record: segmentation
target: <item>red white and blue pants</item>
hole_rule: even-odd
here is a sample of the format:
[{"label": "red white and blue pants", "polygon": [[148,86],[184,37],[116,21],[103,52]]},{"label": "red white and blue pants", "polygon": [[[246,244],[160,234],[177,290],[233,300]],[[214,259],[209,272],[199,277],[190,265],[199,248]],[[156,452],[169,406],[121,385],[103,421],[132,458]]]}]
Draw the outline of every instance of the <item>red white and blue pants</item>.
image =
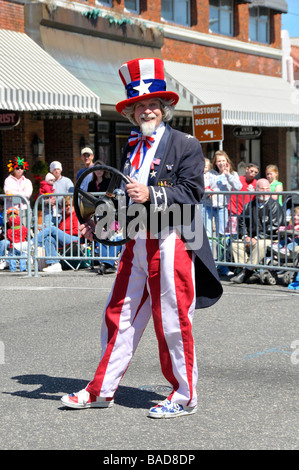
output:
[{"label": "red white and blue pants", "polygon": [[195,304],[195,279],[193,254],[186,247],[184,242],[173,232],[164,239],[146,239],[138,238],[127,243],[121,256],[117,275],[104,312],[101,335],[102,349],[101,359],[93,380],[87,385],[87,391],[97,396],[112,398],[127,368],[150,318],[152,316],[159,349],[159,354],[162,372],[167,381],[172,385],[172,391],[168,398],[179,404],[193,406],[197,404],[196,386],[198,377],[192,327]]}]

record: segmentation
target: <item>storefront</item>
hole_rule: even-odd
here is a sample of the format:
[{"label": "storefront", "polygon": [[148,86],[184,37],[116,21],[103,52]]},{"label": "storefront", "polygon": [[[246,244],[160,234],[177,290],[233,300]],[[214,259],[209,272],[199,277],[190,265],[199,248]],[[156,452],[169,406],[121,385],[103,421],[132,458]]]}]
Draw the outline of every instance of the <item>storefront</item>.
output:
[{"label": "storefront", "polygon": [[[0,30],[0,109],[2,113],[2,124],[0,121],[0,147],[1,187],[7,174],[7,162],[13,157],[18,155],[26,159],[29,163],[29,176],[30,169],[37,159],[44,159],[46,154],[49,159],[65,159],[65,152],[71,152],[73,157],[73,134],[66,147],[66,136],[70,128],[79,132],[86,122],[88,134],[88,125],[90,117],[100,116],[100,98],[74,76],[25,34],[7,30]],[[68,162],[65,169],[69,175],[73,175],[73,162]],[[7,122],[16,111],[18,115],[17,122]],[[56,144],[47,148],[45,143],[51,140]],[[38,147],[36,143],[43,144]],[[48,152],[51,147],[53,152]]]}]

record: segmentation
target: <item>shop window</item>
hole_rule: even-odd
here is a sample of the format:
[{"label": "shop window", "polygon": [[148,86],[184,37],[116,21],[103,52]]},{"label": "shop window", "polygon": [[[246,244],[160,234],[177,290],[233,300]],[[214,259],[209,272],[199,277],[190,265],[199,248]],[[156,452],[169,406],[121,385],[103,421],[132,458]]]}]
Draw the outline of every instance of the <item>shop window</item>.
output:
[{"label": "shop window", "polygon": [[162,20],[169,21],[185,26],[190,26],[190,0],[161,0],[161,14]]},{"label": "shop window", "polygon": [[269,9],[264,7],[249,7],[249,40],[255,41],[257,42],[269,44],[270,42],[270,16]]},{"label": "shop window", "polygon": [[224,35],[233,36],[233,0],[210,0],[209,5],[209,26],[210,32],[219,33]]},{"label": "shop window", "polygon": [[140,12],[139,0],[125,0],[125,6],[126,10],[139,14]]}]

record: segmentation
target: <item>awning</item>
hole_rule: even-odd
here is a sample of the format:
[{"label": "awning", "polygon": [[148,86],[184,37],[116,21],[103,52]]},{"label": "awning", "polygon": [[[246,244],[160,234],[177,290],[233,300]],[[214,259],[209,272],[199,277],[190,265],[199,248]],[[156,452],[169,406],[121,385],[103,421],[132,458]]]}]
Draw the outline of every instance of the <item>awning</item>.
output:
[{"label": "awning", "polygon": [[281,78],[207,67],[169,61],[165,61],[165,66],[168,78],[168,82],[171,81],[177,92],[182,95],[193,105],[222,103],[223,117],[223,124],[230,125],[240,125],[274,127],[299,127],[299,91]]},{"label": "awning", "polygon": [[253,0],[252,5],[254,7],[256,6],[269,8],[280,12],[281,13],[287,13],[288,11],[288,5],[286,0]]},{"label": "awning", "polygon": [[[45,26],[40,26],[41,41],[44,49],[74,76],[78,79],[97,95],[101,97],[101,102],[102,110],[110,109],[115,112],[115,105],[120,101],[126,99],[124,86],[121,80],[118,72],[121,65],[126,61],[142,57],[161,57],[161,51],[159,48],[108,39],[52,28]],[[183,97],[176,109],[180,111],[186,110],[191,111],[192,107]],[[167,84],[167,89],[174,91],[171,84]]]},{"label": "awning", "polygon": [[7,30],[0,30],[0,109],[20,111],[51,111],[70,112],[82,114],[94,113],[100,116],[100,98],[74,76],[25,34]]}]

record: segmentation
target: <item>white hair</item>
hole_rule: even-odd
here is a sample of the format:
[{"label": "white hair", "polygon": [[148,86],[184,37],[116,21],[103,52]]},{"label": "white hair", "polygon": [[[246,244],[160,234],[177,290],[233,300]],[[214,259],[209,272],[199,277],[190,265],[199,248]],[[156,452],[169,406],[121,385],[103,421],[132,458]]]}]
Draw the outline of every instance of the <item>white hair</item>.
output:
[{"label": "white hair", "polygon": [[[156,98],[161,102],[162,119],[164,122],[168,122],[172,119],[174,111],[174,107],[173,102],[172,100],[166,100],[162,98]],[[134,117],[135,111],[135,105],[139,102],[136,102],[126,107],[122,112],[122,113],[133,125],[138,126],[138,124]],[[144,100],[145,98],[146,100],[146,94],[145,96]]]}]

